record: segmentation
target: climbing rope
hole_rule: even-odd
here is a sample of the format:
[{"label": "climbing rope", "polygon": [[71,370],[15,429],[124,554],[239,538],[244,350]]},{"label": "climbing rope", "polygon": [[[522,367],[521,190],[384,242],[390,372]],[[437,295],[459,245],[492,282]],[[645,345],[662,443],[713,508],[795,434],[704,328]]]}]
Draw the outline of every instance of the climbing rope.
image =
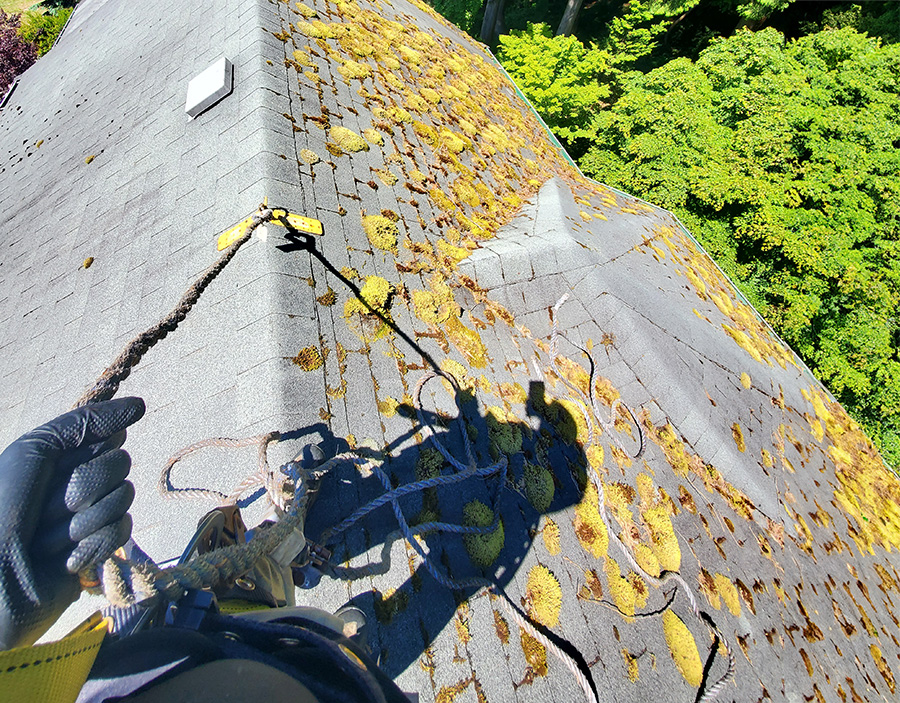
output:
[{"label": "climbing rope", "polygon": [[[170,458],[160,475],[157,488],[160,494],[167,499],[183,498],[215,501],[219,505],[234,505],[247,492],[257,487],[263,487],[270,502],[283,513],[289,496],[282,489],[282,482],[268,466],[267,451],[269,444],[279,441],[281,433],[274,431],[268,433],[241,439],[213,438],[200,441],[182,449]],[[242,448],[249,446],[258,446],[258,470],[246,478],[228,494],[213,489],[197,488],[177,488],[171,484],[171,475],[175,465],[185,457],[203,448],[214,447],[233,449]]]},{"label": "climbing rope", "polygon": [[[686,595],[692,613],[709,631],[715,642],[719,642],[725,650],[728,661],[726,672],[711,686],[704,691],[696,703],[712,703],[735,675],[735,661],[733,652],[727,640],[712,620],[701,612],[694,591],[677,571],[665,571],[658,577],[649,573],[640,566],[631,551],[612,527],[606,510],[604,486],[597,473],[589,471],[588,476],[598,492],[598,510],[610,540],[616,544],[635,572],[658,589],[669,583],[675,584],[678,590]],[[584,405],[585,421],[590,429],[592,422],[585,408],[590,408],[591,415],[612,437],[619,448],[627,454],[616,434],[612,432],[614,418],[615,402],[610,420],[605,420],[600,413],[598,403],[592,392],[594,382],[595,368],[592,357],[585,351],[591,361],[589,381],[592,397],[588,398],[581,389],[568,381],[559,369],[556,360],[561,335],[558,329],[558,310],[565,303],[569,296],[565,293],[552,308],[551,321],[551,335],[549,349],[551,369],[572,392],[576,393]],[[639,423],[635,420],[640,436],[640,448],[635,458],[640,457],[644,451],[644,436]],[[623,402],[621,406],[625,408],[634,421],[634,414]]]},{"label": "climbing rope", "polygon": [[629,406],[624,403],[620,398],[616,398],[611,405],[608,418],[604,418],[600,408],[599,400],[594,392],[594,377],[597,364],[590,352],[564,338],[577,348],[589,359],[591,368],[587,394],[580,388],[569,381],[566,376],[559,368],[556,360],[559,355],[558,310],[570,297],[566,292],[551,309],[551,334],[549,348],[550,367],[553,372],[571,392],[578,396],[576,404],[582,412],[588,431],[587,447],[594,442],[594,428],[595,421],[612,440],[617,447],[628,457],[629,453],[624,447],[614,427],[618,409],[622,408],[627,412],[638,432],[639,449],[631,458],[639,459],[645,451],[645,437],[640,424]]},{"label": "climbing rope", "polygon": [[260,205],[258,211],[251,216],[251,220],[244,234],[229,246],[211,266],[207,268],[195,282],[190,286],[173,309],[157,323],[130,341],[118,357],[100,375],[92,388],[86,392],[78,399],[73,407],[81,407],[87,404],[111,399],[117,391],[121,382],[129,376],[131,371],[149,349],[176,329],[196,303],[206,288],[226,266],[259,225],[273,218],[273,211],[264,205]]},{"label": "climbing rope", "polygon": [[[111,399],[118,390],[121,382],[127,378],[149,349],[163,339],[183,321],[208,286],[233,258],[242,245],[248,241],[257,227],[273,218],[273,211],[262,203],[252,216],[245,232],[227,248],[213,264],[209,266],[185,292],[174,308],[158,322],[131,340],[120,354],[99,376],[92,387],[77,400],[73,408]],[[101,588],[96,566],[91,566],[78,573],[82,588],[96,594]]]}]

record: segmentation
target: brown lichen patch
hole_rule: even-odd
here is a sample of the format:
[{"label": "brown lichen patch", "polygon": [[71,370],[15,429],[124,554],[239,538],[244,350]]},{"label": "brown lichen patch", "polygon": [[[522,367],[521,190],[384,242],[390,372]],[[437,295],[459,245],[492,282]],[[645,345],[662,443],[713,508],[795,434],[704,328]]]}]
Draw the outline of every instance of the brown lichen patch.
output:
[{"label": "brown lichen patch", "polygon": [[494,627],[495,633],[503,645],[508,644],[510,635],[510,628],[505,618],[500,613],[495,610],[492,610],[494,622]]},{"label": "brown lichen patch", "polygon": [[746,444],[742,430],[739,424],[735,422],[731,425],[732,434],[735,444],[738,449],[742,453],[746,451]]},{"label": "brown lichen patch", "polygon": [[290,361],[305,371],[310,372],[318,369],[323,366],[324,361],[318,347],[314,346],[310,346],[300,350],[297,355],[291,358]]},{"label": "brown lichen patch", "polygon": [[334,290],[329,286],[326,292],[316,298],[318,303],[324,306],[329,307],[335,304],[336,300],[336,294]]},{"label": "brown lichen patch", "polygon": [[560,536],[559,527],[557,523],[548,517],[541,532],[543,541],[546,549],[551,556],[557,556],[560,552]]},{"label": "brown lichen patch", "polygon": [[678,670],[691,687],[698,687],[702,681],[703,667],[696,643],[692,634],[682,620],[671,610],[666,610],[663,616],[663,628],[665,639],[672,657]]},{"label": "brown lichen patch", "polygon": [[467,689],[475,680],[473,676],[459,681],[455,684],[442,686],[437,693],[435,699],[435,703],[454,703],[457,697]]},{"label": "brown lichen patch", "polygon": [[701,568],[698,575],[699,591],[704,595],[711,606],[717,610],[721,609],[721,601],[719,596],[715,579],[706,569]]},{"label": "brown lichen patch", "polygon": [[562,603],[562,591],[558,580],[548,568],[539,564],[532,567],[529,571],[527,579],[525,598],[529,616],[539,623],[549,628],[555,627],[558,621]]},{"label": "brown lichen patch", "polygon": [[750,610],[753,615],[756,615],[756,610],[755,603],[752,591],[739,578],[735,582],[740,597]]},{"label": "brown lichen patch", "polygon": [[895,694],[896,685],[895,678],[881,651],[877,645],[871,643],[870,648],[870,653],[880,674],[889,688],[892,694]]},{"label": "brown lichen patch", "polygon": [[530,683],[533,678],[546,676],[548,672],[547,657],[546,648],[536,639],[524,630],[520,628],[520,641],[523,653],[529,668],[524,683]]},{"label": "brown lichen patch", "polygon": [[585,584],[581,586],[577,594],[578,598],[584,600],[602,601],[604,593],[600,579],[595,570],[590,569],[585,571]]},{"label": "brown lichen patch", "polygon": [[806,651],[802,648],[800,648],[799,653],[804,663],[807,672],[809,677],[812,677],[814,673],[814,669],[810,658]]},{"label": "brown lichen patch", "polygon": [[582,499],[575,508],[575,518],[573,522],[574,531],[582,547],[595,558],[599,559],[607,554],[609,542],[609,536],[598,510],[598,502],[599,498],[597,490],[592,481],[588,481]]}]

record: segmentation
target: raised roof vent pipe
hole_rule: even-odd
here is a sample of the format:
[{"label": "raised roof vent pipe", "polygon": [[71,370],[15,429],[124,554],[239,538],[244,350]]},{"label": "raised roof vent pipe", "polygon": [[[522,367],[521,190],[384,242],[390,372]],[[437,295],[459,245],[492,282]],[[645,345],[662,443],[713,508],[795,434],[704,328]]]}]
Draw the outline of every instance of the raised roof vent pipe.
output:
[{"label": "raised roof vent pipe", "polygon": [[233,88],[233,65],[227,58],[223,56],[191,80],[188,86],[185,110],[191,120],[231,93]]}]

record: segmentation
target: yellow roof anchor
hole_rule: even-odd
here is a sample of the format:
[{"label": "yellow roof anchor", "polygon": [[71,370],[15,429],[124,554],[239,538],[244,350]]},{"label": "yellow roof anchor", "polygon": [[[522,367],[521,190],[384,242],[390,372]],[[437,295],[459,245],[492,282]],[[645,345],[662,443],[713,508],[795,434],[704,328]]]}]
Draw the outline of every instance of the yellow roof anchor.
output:
[{"label": "yellow roof anchor", "polygon": [[[318,236],[323,234],[323,224],[318,220],[293,213],[283,209],[273,209],[273,217],[270,223]],[[244,234],[252,222],[252,215],[246,218],[219,235],[217,242],[217,248],[220,252],[225,249]]]}]

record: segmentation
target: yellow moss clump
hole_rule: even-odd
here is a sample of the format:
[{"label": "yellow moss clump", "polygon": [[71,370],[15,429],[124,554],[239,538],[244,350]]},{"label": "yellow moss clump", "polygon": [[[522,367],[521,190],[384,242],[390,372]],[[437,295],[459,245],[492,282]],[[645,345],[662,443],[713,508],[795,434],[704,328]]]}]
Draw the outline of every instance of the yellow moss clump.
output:
[{"label": "yellow moss clump", "polygon": [[396,223],[390,219],[382,215],[364,215],[362,218],[362,225],[370,243],[374,248],[395,253],[397,253],[397,245],[399,234],[399,229]]},{"label": "yellow moss clump", "polygon": [[665,507],[660,505],[641,511],[642,517],[651,535],[652,543],[651,549],[656,556],[662,569],[672,571],[678,571],[681,563],[681,553],[677,537],[674,532],[670,517]]},{"label": "yellow moss clump", "polygon": [[554,496],[555,488],[551,472],[542,466],[525,461],[524,470],[525,492],[528,500],[539,513],[548,512]]},{"label": "yellow moss clump", "polygon": [[598,444],[591,444],[584,453],[590,466],[595,469],[599,469],[603,466],[604,458],[604,450],[602,445]]},{"label": "yellow moss clump", "polygon": [[308,372],[321,368],[324,362],[318,347],[314,346],[310,346],[300,350],[295,357],[291,358],[291,362]]},{"label": "yellow moss clump", "polygon": [[397,183],[398,177],[388,169],[374,169],[374,172],[381,182],[388,186],[392,186]]},{"label": "yellow moss clump", "polygon": [[523,629],[520,628],[520,638],[522,650],[526,660],[534,675],[539,677],[546,676],[548,672],[546,649],[542,644]]},{"label": "yellow moss clump", "polygon": [[740,598],[736,587],[728,577],[720,573],[716,573],[714,577],[717,592],[728,609],[735,617],[741,615],[741,607]]},{"label": "yellow moss clump", "polygon": [[656,556],[650,548],[642,543],[638,543],[634,547],[633,551],[635,559],[640,567],[646,572],[653,576],[658,577],[661,573],[659,561]]},{"label": "yellow moss clump", "polygon": [[[502,518],[496,529],[488,534],[466,534],[463,538],[465,548],[474,565],[485,568],[492,565],[499,555],[503,547],[505,538]],[[463,509],[463,522],[465,526],[487,527],[493,524],[495,515],[492,510],[481,501],[473,500],[466,504]]]},{"label": "yellow moss clump", "polygon": [[405,45],[401,45],[398,49],[400,56],[405,62],[414,66],[419,65],[422,60],[422,54],[419,52]]},{"label": "yellow moss clump", "polygon": [[300,149],[299,155],[301,160],[306,164],[311,165],[319,162],[320,158],[317,153],[309,149]]},{"label": "yellow moss clump", "polygon": [[738,449],[742,453],[746,451],[746,445],[742,430],[738,423],[733,423],[732,428],[732,435],[736,445]]},{"label": "yellow moss clump", "polygon": [[367,276],[358,296],[350,299],[345,303],[344,314],[347,318],[356,313],[364,315],[372,315],[374,311],[386,316],[388,312],[388,302],[393,291],[393,286],[385,279],[378,276]]},{"label": "yellow moss clump", "polygon": [[311,22],[298,22],[295,26],[296,30],[308,37],[324,39],[334,38],[335,32],[332,27],[319,20],[315,20]]},{"label": "yellow moss clump", "polygon": [[426,87],[420,91],[423,98],[433,105],[440,103],[442,98],[438,92],[431,88]]},{"label": "yellow moss clump", "polygon": [[576,516],[573,523],[576,536],[583,548],[595,558],[601,558],[607,554],[609,539],[607,531],[598,510],[598,503],[599,497],[596,487],[592,481],[588,481],[582,499],[575,508]]},{"label": "yellow moss clump", "polygon": [[560,534],[559,527],[556,522],[548,517],[541,532],[544,544],[549,554],[552,556],[559,554],[561,549],[560,540]]},{"label": "yellow moss clump", "polygon": [[633,616],[635,612],[636,598],[636,590],[630,581],[622,576],[619,565],[614,559],[606,557],[604,570],[605,570],[610,593],[615,604],[622,614],[629,617]]},{"label": "yellow moss clump", "polygon": [[95,155],[89,155],[89,156],[85,158],[85,163],[88,164],[93,163],[91,162],[95,159]]},{"label": "yellow moss clump", "polygon": [[750,389],[752,384],[750,375],[745,372],[742,372],[740,377],[741,383],[745,389]]},{"label": "yellow moss clump", "polygon": [[431,291],[421,290],[413,290],[412,297],[416,316],[424,322],[440,327],[452,317],[458,317],[460,310],[459,306],[455,303],[452,292],[440,274],[435,274],[430,281]]},{"label": "yellow moss clump", "polygon": [[383,145],[384,141],[383,136],[376,129],[368,128],[363,131],[363,136],[371,143],[378,146]]},{"label": "yellow moss clump", "polygon": [[505,410],[497,406],[488,406],[486,413],[486,421],[492,448],[496,448],[497,452],[508,455],[512,455],[521,451],[522,445],[522,435],[521,430],[514,418],[510,418]]},{"label": "yellow moss clump", "polygon": [[343,76],[348,79],[363,79],[369,77],[372,73],[371,69],[368,65],[350,60],[346,60],[340,65],[337,70]]},{"label": "yellow moss clump", "polygon": [[389,396],[385,399],[377,402],[377,408],[379,412],[386,417],[393,417],[396,413],[400,403],[394,398]]},{"label": "yellow moss clump", "polygon": [[473,207],[480,207],[481,201],[475,188],[466,180],[459,178],[450,186],[459,200]]},{"label": "yellow moss clump", "polygon": [[539,564],[532,567],[529,571],[527,579],[525,599],[529,606],[529,615],[539,623],[549,628],[555,627],[558,623],[562,600],[562,592],[559,582],[550,570],[544,566]]},{"label": "yellow moss clump", "polygon": [[482,341],[478,332],[467,327],[456,317],[452,317],[447,320],[444,330],[446,336],[467,361],[471,368],[485,368],[488,362],[487,350]]},{"label": "yellow moss clump", "polygon": [[429,191],[429,196],[436,206],[442,210],[451,213],[456,210],[456,206],[446,195],[440,188],[435,187]]},{"label": "yellow moss clump", "polygon": [[86,269],[90,268],[93,264],[95,259],[93,258],[95,257],[88,256],[90,257],[86,257],[82,263],[82,268]]},{"label": "yellow moss clump", "polygon": [[352,153],[366,150],[369,150],[369,144],[361,136],[349,129],[341,126],[334,126],[329,131],[329,136],[343,151]]},{"label": "yellow moss clump", "polygon": [[666,610],[663,615],[663,626],[665,639],[676,667],[691,687],[698,687],[702,681],[703,665],[693,635],[681,619],[671,610]]},{"label": "yellow moss clump", "polygon": [[444,459],[438,450],[431,447],[426,447],[420,451],[416,461],[415,472],[417,480],[423,480],[437,477],[444,464]]},{"label": "yellow moss clump", "polygon": [[[413,122],[413,128],[416,134],[427,144],[432,147],[436,147],[438,143],[438,132],[434,127],[417,120]],[[421,111],[427,110],[427,104],[423,104],[423,110]]]},{"label": "yellow moss clump", "polygon": [[439,135],[439,143],[447,147],[448,150],[455,154],[459,154],[470,146],[471,142],[447,129],[442,129]]},{"label": "yellow moss clump", "polygon": [[301,2],[297,2],[295,5],[299,14],[304,17],[308,19],[316,17],[318,13],[313,9],[305,4]]}]

